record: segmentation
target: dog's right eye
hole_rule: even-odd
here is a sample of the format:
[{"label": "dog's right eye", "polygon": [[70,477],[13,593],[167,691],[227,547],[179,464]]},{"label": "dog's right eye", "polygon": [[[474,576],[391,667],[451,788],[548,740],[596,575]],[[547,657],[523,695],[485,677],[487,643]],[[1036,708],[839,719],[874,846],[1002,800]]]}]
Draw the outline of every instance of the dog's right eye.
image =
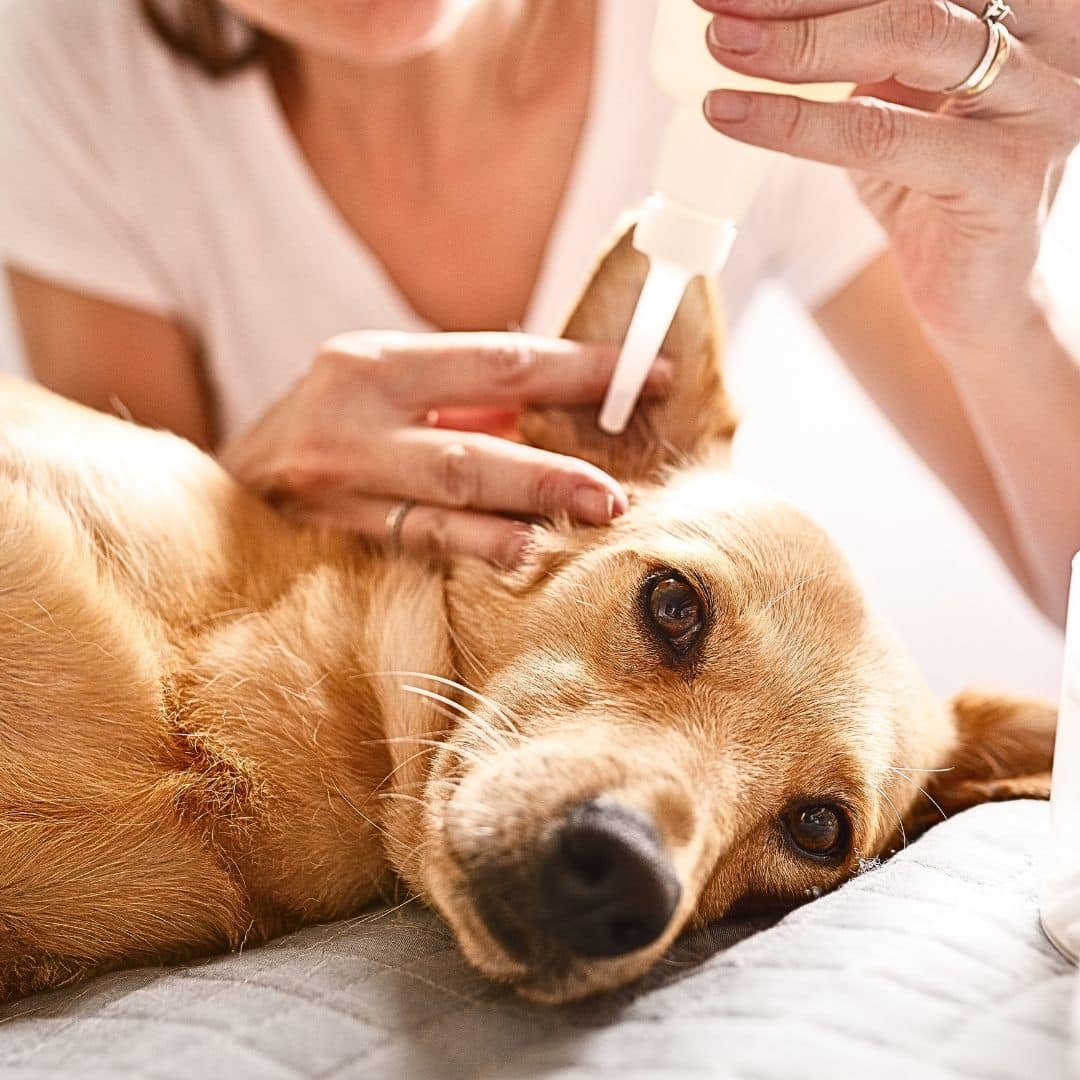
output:
[{"label": "dog's right eye", "polygon": [[836,862],[845,856],[850,845],[850,826],[844,812],[836,805],[825,803],[802,802],[788,807],[782,817],[783,828],[789,841],[801,854],[817,861]]},{"label": "dog's right eye", "polygon": [[698,593],[685,579],[675,573],[666,573],[655,577],[648,583],[645,596],[645,609],[650,623],[668,645],[680,656],[686,653],[693,645],[699,636],[705,624],[705,605]]}]

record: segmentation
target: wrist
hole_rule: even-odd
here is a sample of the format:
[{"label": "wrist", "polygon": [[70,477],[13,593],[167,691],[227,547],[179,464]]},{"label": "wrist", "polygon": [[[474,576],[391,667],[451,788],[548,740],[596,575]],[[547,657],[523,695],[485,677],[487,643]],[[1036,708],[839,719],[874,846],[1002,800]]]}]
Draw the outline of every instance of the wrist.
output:
[{"label": "wrist", "polygon": [[990,367],[1002,364],[1013,366],[1053,339],[1044,299],[1038,279],[1033,276],[1028,287],[1013,295],[1011,302],[992,312],[962,332],[937,332],[934,336],[939,354],[947,363],[964,368],[974,365],[983,373]]}]

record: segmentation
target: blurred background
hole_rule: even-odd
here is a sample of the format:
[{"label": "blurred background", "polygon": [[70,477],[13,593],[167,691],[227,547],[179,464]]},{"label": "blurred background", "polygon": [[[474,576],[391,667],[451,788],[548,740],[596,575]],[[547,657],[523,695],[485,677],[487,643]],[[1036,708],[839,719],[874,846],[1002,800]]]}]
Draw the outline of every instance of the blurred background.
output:
[{"label": "blurred background", "polygon": [[[896,435],[839,364],[812,322],[777,286],[762,290],[730,345],[729,374],[743,420],[737,437],[736,462],[740,471],[780,489],[829,530],[851,560],[874,605],[915,653],[934,688],[945,695],[969,685],[1057,697],[1063,645],[1059,632],[1031,607],[960,506]],[[1080,251],[1080,163],[1075,161],[1055,207],[1050,229],[1072,252]],[[20,352],[5,290],[0,285],[0,371],[20,371]],[[1080,279],[1068,285],[1080,306]]]}]

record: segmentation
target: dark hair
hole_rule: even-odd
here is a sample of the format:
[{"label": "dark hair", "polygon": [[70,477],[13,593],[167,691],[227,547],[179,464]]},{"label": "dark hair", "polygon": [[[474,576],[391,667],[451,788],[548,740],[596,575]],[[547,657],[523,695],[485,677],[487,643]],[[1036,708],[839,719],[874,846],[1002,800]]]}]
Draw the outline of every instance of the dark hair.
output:
[{"label": "dark hair", "polygon": [[195,64],[206,74],[218,78],[232,74],[248,66],[258,58],[264,43],[262,35],[232,12],[219,0],[176,0],[166,6],[161,0],[139,0],[141,11],[158,38],[176,55]]}]

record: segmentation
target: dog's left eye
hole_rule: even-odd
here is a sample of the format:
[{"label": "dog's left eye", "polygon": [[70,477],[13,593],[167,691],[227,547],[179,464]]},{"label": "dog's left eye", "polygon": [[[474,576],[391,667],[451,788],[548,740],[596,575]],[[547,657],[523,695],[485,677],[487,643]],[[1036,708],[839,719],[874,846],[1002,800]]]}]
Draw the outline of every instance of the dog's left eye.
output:
[{"label": "dog's left eye", "polygon": [[650,621],[666,640],[679,652],[689,649],[700,633],[705,623],[704,605],[699,595],[686,580],[674,574],[658,577],[649,587],[646,598],[646,608]]}]

